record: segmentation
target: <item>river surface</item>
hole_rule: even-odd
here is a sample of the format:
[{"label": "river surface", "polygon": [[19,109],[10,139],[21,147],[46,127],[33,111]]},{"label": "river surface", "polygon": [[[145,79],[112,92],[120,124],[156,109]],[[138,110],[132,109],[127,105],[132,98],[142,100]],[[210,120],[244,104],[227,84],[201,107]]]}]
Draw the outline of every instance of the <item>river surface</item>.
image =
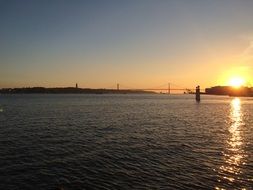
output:
[{"label": "river surface", "polygon": [[196,103],[193,95],[157,95],[0,95],[0,190],[27,190],[31,189],[42,190],[62,188],[66,190],[93,189],[118,189],[122,190],[139,189],[253,189],[253,98],[234,98],[222,96],[202,96],[201,103]]}]

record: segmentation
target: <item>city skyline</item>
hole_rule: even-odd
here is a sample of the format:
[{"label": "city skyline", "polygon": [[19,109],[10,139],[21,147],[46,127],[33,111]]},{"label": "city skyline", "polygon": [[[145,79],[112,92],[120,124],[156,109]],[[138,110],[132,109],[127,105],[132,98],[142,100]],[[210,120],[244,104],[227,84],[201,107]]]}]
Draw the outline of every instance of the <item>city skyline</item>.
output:
[{"label": "city skyline", "polygon": [[36,86],[55,87],[72,86],[78,83],[80,88],[88,87],[95,88],[108,87],[118,83],[134,88],[144,88],[155,87],[168,82],[191,88],[199,84],[202,88],[218,85],[227,85],[235,78],[242,80],[244,85],[253,86],[253,25],[252,21],[253,15],[253,1],[235,1],[231,0],[219,1],[114,1],[60,1],[56,0],[52,1],[9,1],[1,0],[0,5],[0,39],[1,43],[0,50],[0,88]]}]

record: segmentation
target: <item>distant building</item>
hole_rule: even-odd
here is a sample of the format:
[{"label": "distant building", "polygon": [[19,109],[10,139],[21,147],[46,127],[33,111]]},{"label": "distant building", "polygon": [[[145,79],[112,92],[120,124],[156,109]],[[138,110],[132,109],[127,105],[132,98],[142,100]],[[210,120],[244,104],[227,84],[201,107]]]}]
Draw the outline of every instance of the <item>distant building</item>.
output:
[{"label": "distant building", "polygon": [[78,84],[76,82],[76,88],[78,88]]},{"label": "distant building", "polygon": [[253,88],[251,87],[242,87],[236,88],[229,86],[214,86],[216,87],[206,88],[205,90],[206,94],[217,95],[221,95],[238,96],[253,96]]}]

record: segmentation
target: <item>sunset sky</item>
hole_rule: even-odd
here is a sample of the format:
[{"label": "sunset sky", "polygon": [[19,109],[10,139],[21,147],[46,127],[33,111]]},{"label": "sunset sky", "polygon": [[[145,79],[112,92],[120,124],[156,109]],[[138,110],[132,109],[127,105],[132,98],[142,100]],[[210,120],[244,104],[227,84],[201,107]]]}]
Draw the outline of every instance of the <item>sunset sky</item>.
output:
[{"label": "sunset sky", "polygon": [[199,84],[202,88],[217,85],[227,85],[230,79],[234,77],[242,77],[245,81],[245,85],[253,86],[253,0],[247,0],[167,0],[132,0],[127,1],[119,0],[67,0],[0,0],[0,88],[13,87],[43,86],[48,87],[74,86],[76,82],[82,87],[101,88],[111,88],[118,83],[125,87],[138,88],[158,87],[169,82],[184,87],[194,87]]}]

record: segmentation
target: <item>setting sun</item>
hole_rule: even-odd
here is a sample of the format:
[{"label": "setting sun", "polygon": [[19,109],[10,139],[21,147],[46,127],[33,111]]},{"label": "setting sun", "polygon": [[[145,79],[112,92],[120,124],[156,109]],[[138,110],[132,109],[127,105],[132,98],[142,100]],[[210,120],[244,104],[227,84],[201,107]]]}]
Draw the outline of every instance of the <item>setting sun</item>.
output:
[{"label": "setting sun", "polygon": [[245,80],[241,77],[234,77],[229,80],[229,85],[233,87],[238,88],[244,85],[245,84]]}]

